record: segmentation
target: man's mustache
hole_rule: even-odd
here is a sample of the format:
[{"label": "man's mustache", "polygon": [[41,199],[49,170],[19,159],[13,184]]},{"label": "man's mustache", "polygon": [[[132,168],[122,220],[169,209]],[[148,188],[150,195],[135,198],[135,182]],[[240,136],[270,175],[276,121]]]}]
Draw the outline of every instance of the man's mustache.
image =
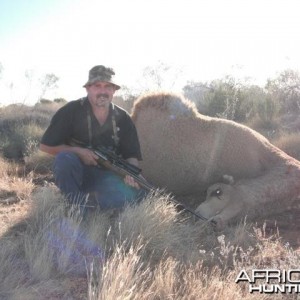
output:
[{"label": "man's mustache", "polygon": [[109,95],[105,93],[101,93],[96,95],[97,99],[103,97],[107,99],[109,98]]}]

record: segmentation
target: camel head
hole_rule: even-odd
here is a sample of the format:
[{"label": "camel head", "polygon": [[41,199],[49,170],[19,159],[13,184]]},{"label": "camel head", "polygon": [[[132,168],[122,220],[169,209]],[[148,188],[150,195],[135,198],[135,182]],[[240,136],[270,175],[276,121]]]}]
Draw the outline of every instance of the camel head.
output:
[{"label": "camel head", "polygon": [[206,200],[197,207],[196,212],[206,218],[212,221],[216,225],[217,229],[222,229],[226,225],[228,221],[236,216],[244,210],[244,204],[239,195],[238,187],[237,187],[232,183],[217,183],[212,185],[208,188],[207,193]]}]

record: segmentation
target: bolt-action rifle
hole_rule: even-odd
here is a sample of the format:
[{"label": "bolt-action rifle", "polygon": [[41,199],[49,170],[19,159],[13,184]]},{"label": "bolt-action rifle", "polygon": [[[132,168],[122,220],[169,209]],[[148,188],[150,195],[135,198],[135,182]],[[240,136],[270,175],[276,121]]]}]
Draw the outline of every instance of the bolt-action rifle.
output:
[{"label": "bolt-action rifle", "polygon": [[[93,150],[98,157],[97,161],[99,165],[104,167],[107,169],[112,171],[122,177],[124,177],[127,175],[131,176],[139,185],[140,187],[144,189],[148,192],[158,190],[158,189],[146,181],[141,175],[141,169],[131,164],[117,155],[112,151],[108,149],[100,146],[97,150]],[[176,200],[171,196],[171,201],[175,203],[179,209],[182,209],[189,212],[198,218],[202,220],[207,221],[208,219],[198,214],[192,210],[188,208],[181,203]]]}]

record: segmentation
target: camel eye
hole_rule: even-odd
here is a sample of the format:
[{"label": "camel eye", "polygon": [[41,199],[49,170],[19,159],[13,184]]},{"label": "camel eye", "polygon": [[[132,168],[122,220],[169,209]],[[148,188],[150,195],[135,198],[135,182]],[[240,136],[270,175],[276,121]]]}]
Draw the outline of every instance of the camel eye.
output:
[{"label": "camel eye", "polygon": [[211,196],[214,197],[216,197],[220,199],[219,197],[222,195],[222,190],[219,188],[211,192]]}]

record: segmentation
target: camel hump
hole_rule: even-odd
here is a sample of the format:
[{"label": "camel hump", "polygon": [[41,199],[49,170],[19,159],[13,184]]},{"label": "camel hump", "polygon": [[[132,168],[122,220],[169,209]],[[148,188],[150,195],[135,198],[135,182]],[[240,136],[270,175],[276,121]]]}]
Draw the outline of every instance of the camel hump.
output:
[{"label": "camel hump", "polygon": [[140,112],[144,110],[151,109],[157,110],[163,112],[167,112],[175,117],[179,116],[179,115],[183,116],[194,117],[199,114],[197,110],[196,105],[191,101],[187,99],[183,96],[179,94],[166,92],[157,92],[153,93],[149,93],[138,98],[135,103],[133,108],[132,117],[135,122]]}]

